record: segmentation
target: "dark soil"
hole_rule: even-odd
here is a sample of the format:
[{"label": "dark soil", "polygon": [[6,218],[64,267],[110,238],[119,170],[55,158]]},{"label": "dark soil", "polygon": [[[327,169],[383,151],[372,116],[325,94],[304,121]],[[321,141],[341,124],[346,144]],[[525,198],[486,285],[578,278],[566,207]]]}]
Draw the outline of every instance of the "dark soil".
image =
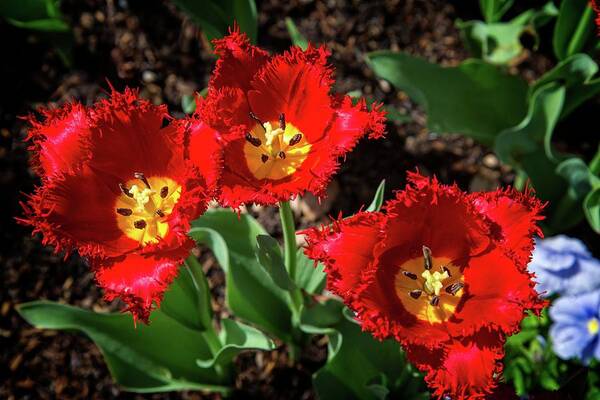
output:
[{"label": "dark soil", "polygon": [[[41,245],[39,237],[31,237],[30,229],[15,224],[25,192],[30,194],[37,180],[29,168],[25,143],[26,123],[18,118],[31,112],[38,104],[76,99],[90,105],[109,88],[107,81],[120,90],[127,85],[141,88],[141,94],[156,103],[166,103],[175,116],[182,116],[181,97],[205,88],[214,60],[200,31],[166,0],[63,0],[62,8],[73,29],[72,65],[67,68],[52,46],[51,37],[15,28],[0,20],[0,54],[4,55],[0,67],[0,274],[0,343],[2,347],[0,369],[0,398],[19,399],[143,398],[120,390],[113,382],[97,348],[85,337],[68,333],[36,330],[23,321],[15,311],[16,304],[37,299],[54,300],[96,310],[117,310],[120,304],[106,304],[86,264],[76,256],[64,259]],[[463,189],[486,190],[512,182],[513,175],[490,151],[461,136],[439,136],[428,132],[424,115],[404,94],[396,94],[386,82],[377,80],[366,66],[360,54],[377,49],[399,49],[451,66],[467,57],[453,23],[457,17],[472,18],[473,9],[462,6],[459,15],[451,2],[427,0],[345,1],[289,1],[265,0],[257,2],[260,14],[259,43],[274,52],[283,51],[290,43],[283,18],[290,15],[310,41],[327,45],[333,53],[331,63],[336,67],[338,91],[361,90],[364,94],[394,105],[413,120],[403,125],[388,123],[387,139],[361,143],[347,159],[330,188],[330,196],[320,204],[310,197],[294,204],[301,226],[308,226],[340,212],[350,214],[369,203],[381,179],[387,180],[386,197],[404,185],[406,169],[434,173],[444,182],[457,182]],[[321,340],[308,347],[298,365],[289,368],[285,348],[268,353],[247,353],[238,358],[237,398],[278,399],[314,399],[310,376],[326,359],[326,342]],[[217,306],[223,312],[223,274],[211,257],[202,256]],[[546,56],[531,56],[515,71],[531,80],[552,65]],[[281,235],[274,209],[256,208],[252,210],[272,234]],[[143,396],[158,399],[195,399],[219,397],[186,392]]]}]

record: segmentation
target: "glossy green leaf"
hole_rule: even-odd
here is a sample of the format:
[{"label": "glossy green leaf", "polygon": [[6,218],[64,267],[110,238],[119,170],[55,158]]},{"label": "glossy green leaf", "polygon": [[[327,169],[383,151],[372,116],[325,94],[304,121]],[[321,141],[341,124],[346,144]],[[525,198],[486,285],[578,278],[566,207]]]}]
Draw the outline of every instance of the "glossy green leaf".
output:
[{"label": "glossy green leaf", "polygon": [[260,331],[255,328],[231,319],[224,319],[221,321],[222,329],[219,338],[223,346],[215,356],[205,360],[197,360],[198,365],[203,368],[211,368],[216,365],[228,365],[240,352],[250,350],[271,350],[275,347],[272,341]]},{"label": "glossy green leaf", "polygon": [[60,2],[53,0],[2,0],[0,3],[0,16],[5,18],[8,22],[20,28],[36,30],[48,32],[65,32],[69,31],[69,26],[63,19],[58,4]]},{"label": "glossy green leaf", "polygon": [[528,10],[508,22],[497,22],[493,23],[480,21],[469,21],[457,23],[464,41],[472,55],[493,64],[503,65],[516,63],[524,53],[525,49],[522,44],[522,36],[529,35],[534,37],[537,45],[538,39],[536,29],[558,14],[558,10],[551,1],[540,10]]},{"label": "glossy green leaf", "polygon": [[499,21],[512,5],[515,0],[479,0],[480,9],[487,23],[491,23]]},{"label": "glossy green leaf", "polygon": [[256,239],[258,244],[258,258],[260,263],[265,269],[274,282],[282,289],[287,290],[293,290],[296,286],[289,276],[288,272],[287,272],[279,244],[275,239],[268,235],[258,235]]},{"label": "glossy green leaf", "polygon": [[302,50],[306,50],[308,46],[308,41],[301,33],[294,22],[289,16],[285,18],[286,27],[290,36],[293,45],[300,47]]},{"label": "glossy green leaf", "polygon": [[467,60],[457,67],[443,67],[406,54],[387,51],[381,51],[368,54],[369,63],[378,77],[388,80],[398,89],[403,90],[415,101],[425,108],[428,114],[428,126],[430,130],[442,133],[459,133],[470,136],[484,144],[492,146],[497,133],[516,125],[525,117],[527,109],[526,102],[527,86],[523,80],[505,73],[499,69],[482,61],[474,60]]},{"label": "glossy green leaf", "polygon": [[562,60],[577,53],[583,52],[591,43],[595,38],[596,32],[594,22],[594,13],[589,4],[589,0],[562,0],[560,7],[558,19],[555,26],[553,37],[553,46],[555,55],[558,59]]},{"label": "glossy green leaf", "polygon": [[379,211],[381,208],[383,203],[385,188],[385,180],[382,180],[379,185],[377,189],[374,197],[371,203],[366,210],[371,212],[375,211]]},{"label": "glossy green leaf", "polygon": [[160,309],[165,314],[191,329],[204,330],[208,325],[212,323],[212,312],[210,300],[210,294],[206,279],[199,263],[181,267],[178,276],[170,286],[164,296]]},{"label": "glossy green leaf", "polygon": [[566,89],[565,102],[561,116],[562,119],[584,102],[600,92],[600,78],[595,79],[593,78],[598,71],[598,66],[587,54],[575,54],[558,63],[556,67],[546,73],[530,87],[530,94],[532,94],[541,87],[551,82],[556,81],[564,85]]},{"label": "glossy green leaf", "polygon": [[172,0],[195,24],[201,27],[208,40],[218,39],[226,35],[229,29],[237,22],[241,30],[247,34],[252,42],[256,44],[257,34],[257,14],[255,0],[220,1],[214,0]]},{"label": "glossy green leaf", "polygon": [[278,287],[258,261],[256,253],[256,236],[267,234],[263,227],[252,217],[247,214],[239,214],[227,209],[208,210],[204,215],[192,223],[191,236],[200,243],[208,245],[213,251],[216,257],[226,274],[226,299],[229,307],[237,317],[251,322],[284,341],[291,341],[290,335],[291,327],[291,314],[287,292]]},{"label": "glossy green leaf", "polygon": [[316,265],[314,261],[305,256],[303,249],[299,249],[297,252],[296,263],[297,261],[296,277],[295,284],[309,294],[321,294],[325,288],[326,282],[326,274],[324,271],[324,266],[321,262]]},{"label": "glossy green leaf", "polygon": [[207,343],[200,332],[186,327],[159,310],[152,313],[150,325],[139,324],[136,328],[130,315],[126,314],[108,314],[96,313],[74,307],[46,301],[39,301],[20,305],[17,310],[28,322],[41,329],[73,330],[82,332],[91,338],[100,348],[114,379],[127,390],[139,392],[155,392],[190,389],[228,392],[229,388],[223,384],[223,380],[213,368],[199,368],[196,364],[196,360],[210,357],[211,353]]},{"label": "glossy green leaf", "polygon": [[583,205],[585,215],[589,224],[595,232],[600,234],[600,187],[596,187],[586,195]]},{"label": "glossy green leaf", "polygon": [[189,114],[193,114],[196,108],[196,100],[195,96],[191,95],[183,95],[181,101],[181,106],[184,113]]},{"label": "glossy green leaf", "polygon": [[343,313],[344,317],[334,326],[335,332],[329,334],[329,351],[327,363],[313,375],[313,382],[318,394],[321,399],[379,399],[382,392],[389,391],[391,398],[414,399],[425,399],[429,398],[420,375],[406,362],[399,344],[395,340],[378,341],[369,334],[361,331],[360,326],[353,321],[347,313]]},{"label": "glossy green leaf", "polygon": [[344,304],[339,300],[332,298],[328,298],[323,301],[312,300],[306,301],[301,312],[300,321],[300,329],[307,333],[316,334],[334,334],[337,332],[335,327],[342,322]]},{"label": "glossy green leaf", "polygon": [[[239,26],[241,31],[246,33],[250,39],[252,43],[257,43],[258,35],[257,9],[256,7],[255,0],[235,0],[231,2],[232,4],[232,9],[229,15],[233,15],[233,19]],[[218,2],[222,4],[227,2]]]}]

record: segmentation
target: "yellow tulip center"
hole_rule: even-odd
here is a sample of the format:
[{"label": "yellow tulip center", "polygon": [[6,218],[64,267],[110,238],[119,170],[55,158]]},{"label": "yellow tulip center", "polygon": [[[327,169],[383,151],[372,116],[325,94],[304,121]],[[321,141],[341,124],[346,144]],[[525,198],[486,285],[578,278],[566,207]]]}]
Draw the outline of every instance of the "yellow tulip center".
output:
[{"label": "yellow tulip center", "polygon": [[165,177],[146,177],[140,173],[136,173],[135,178],[120,185],[122,194],[116,199],[115,210],[118,227],[130,238],[139,242],[141,246],[158,242],[167,235],[169,226],[167,221],[181,195],[181,186],[172,179]]},{"label": "yellow tulip center", "polygon": [[285,121],[285,116],[281,115],[279,121],[272,121],[263,123],[251,113],[251,115],[258,123],[245,135],[244,154],[248,168],[256,179],[280,180],[293,174],[307,158],[311,145],[300,130],[292,124]]},{"label": "yellow tulip center", "polygon": [[439,323],[448,320],[455,311],[462,296],[464,285],[464,279],[459,267],[454,266],[449,258],[441,257],[434,258],[429,248],[423,246],[423,257],[419,257],[409,260],[400,266],[395,278],[395,287],[397,296],[405,309],[420,320],[427,321],[431,323]]}]

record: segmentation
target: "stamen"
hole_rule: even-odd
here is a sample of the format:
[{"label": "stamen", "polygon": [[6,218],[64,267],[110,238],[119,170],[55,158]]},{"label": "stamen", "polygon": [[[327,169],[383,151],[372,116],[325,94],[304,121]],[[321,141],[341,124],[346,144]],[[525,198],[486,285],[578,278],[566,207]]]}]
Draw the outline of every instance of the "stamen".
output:
[{"label": "stamen", "polygon": [[407,271],[402,271],[403,275],[413,280],[415,280],[417,279],[417,275],[411,272]]},{"label": "stamen", "polygon": [[449,277],[453,276],[452,275],[448,267],[444,266],[441,267],[442,272],[446,272],[448,276]]},{"label": "stamen", "polygon": [[256,147],[260,147],[262,143],[260,139],[256,137],[253,137],[248,131],[245,135],[245,139],[254,146]]},{"label": "stamen", "polygon": [[138,229],[145,229],[146,225],[147,225],[145,220],[141,219],[134,222],[134,227]]},{"label": "stamen", "polygon": [[281,159],[285,159],[286,157],[286,156],[285,152],[281,151],[278,154],[278,155]]},{"label": "stamen", "polygon": [[264,164],[265,163],[267,162],[269,158],[268,155],[264,154],[262,154],[261,156],[261,160]]},{"label": "stamen", "polygon": [[297,144],[301,141],[302,137],[302,134],[298,133],[299,134],[296,134],[291,138],[289,142],[289,146],[293,146]]},{"label": "stamen", "polygon": [[133,198],[133,194],[129,192],[129,188],[128,190],[123,183],[119,183],[119,187],[122,192],[122,193],[131,198]]},{"label": "stamen", "polygon": [[161,217],[161,218],[165,216],[164,212],[162,210],[158,209],[154,212],[160,217]]},{"label": "stamen", "polygon": [[460,282],[456,282],[446,287],[446,292],[452,295],[456,295],[456,293],[464,287],[464,284]]},{"label": "stamen", "polygon": [[430,301],[430,304],[433,306],[438,306],[440,301],[440,300],[439,296],[433,296]]},{"label": "stamen", "polygon": [[409,294],[412,298],[417,299],[421,296],[422,292],[423,291],[416,289],[418,290],[411,290],[409,293]]},{"label": "stamen", "polygon": [[286,127],[285,114],[283,113],[282,112],[279,116],[279,124],[281,129],[285,131]]},{"label": "stamen", "polygon": [[266,133],[266,128],[264,126],[263,122],[252,112],[249,113],[250,118],[257,122],[263,129]]},{"label": "stamen", "polygon": [[144,174],[139,172],[135,172],[134,175],[135,178],[140,180],[145,184],[148,189],[151,189],[151,187],[147,179]]},{"label": "stamen", "polygon": [[116,211],[119,214],[123,216],[128,216],[132,215],[133,211],[131,209],[125,208],[117,208]]},{"label": "stamen", "polygon": [[163,188],[162,186],[160,193],[160,197],[164,199],[165,198],[167,197],[168,193],[168,186],[164,186]]},{"label": "stamen", "polygon": [[432,255],[431,251],[427,246],[423,246],[422,248],[424,261],[424,267],[426,270],[430,270],[432,267]]}]

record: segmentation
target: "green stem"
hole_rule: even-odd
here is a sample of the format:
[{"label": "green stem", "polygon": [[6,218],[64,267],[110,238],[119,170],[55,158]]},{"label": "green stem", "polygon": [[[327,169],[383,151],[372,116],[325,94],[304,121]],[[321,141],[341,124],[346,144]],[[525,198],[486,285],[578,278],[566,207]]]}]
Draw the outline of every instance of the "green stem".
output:
[{"label": "green stem", "polygon": [[[284,258],[286,267],[289,275],[292,281],[296,283],[296,268],[297,264],[296,260],[297,250],[294,219],[289,202],[279,202],[279,209],[284,239]],[[301,293],[299,289],[295,288],[290,293],[295,312],[297,317],[300,310],[300,308],[303,302]]]}]

